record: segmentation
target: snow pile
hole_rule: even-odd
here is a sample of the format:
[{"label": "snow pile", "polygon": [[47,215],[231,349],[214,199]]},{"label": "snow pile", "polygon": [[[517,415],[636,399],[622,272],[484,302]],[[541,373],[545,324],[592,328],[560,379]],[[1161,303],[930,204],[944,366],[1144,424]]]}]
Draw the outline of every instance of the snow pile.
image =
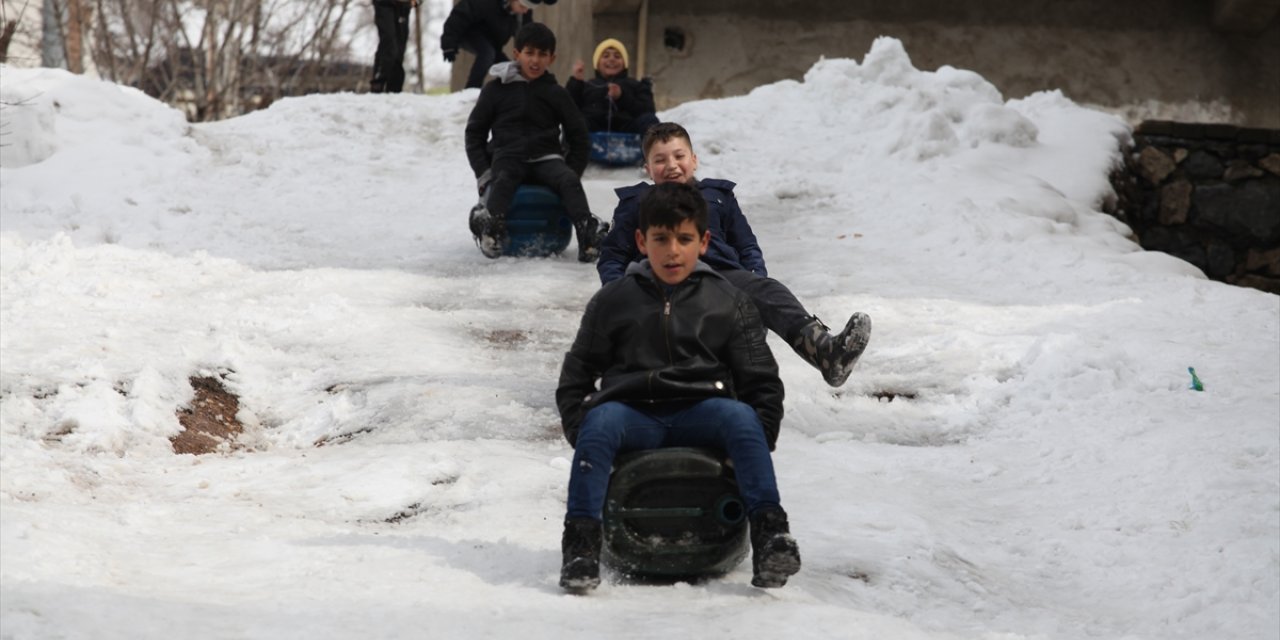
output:
[{"label": "snow pile", "polygon": [[[879,638],[1275,638],[1280,622],[1280,305],[1276,297],[1208,281],[1181,260],[1140,251],[1123,225],[1098,211],[1127,126],[1053,91],[1007,102],[984,78],[960,69],[916,70],[898,40],[879,39],[863,61],[823,60],[799,82],[780,82],[738,98],[690,103],[660,115],[690,129],[703,176],[733,179],[775,276],[832,326],[860,309],[876,320],[871,346],[848,384],[833,391],[778,338],[771,338],[787,388],[787,413],[776,457],[784,499],[802,548],[804,568],[783,591],[753,590],[747,566],[710,582],[646,585],[611,576],[588,600],[566,596],[555,586],[569,449],[561,439],[552,396],[561,359],[598,277],[572,258],[484,260],[472,244],[463,215],[476,198],[461,133],[476,91],[436,97],[331,95],[281,100],[265,111],[214,124],[186,125],[177,112],[130,90],[53,71],[6,69],[0,99],[29,102],[24,126],[0,163],[0,606],[5,637],[234,638],[728,636]],[[221,456],[174,456],[167,447],[194,376],[218,376],[239,398],[248,449]],[[641,179],[635,171],[591,169],[584,182],[596,212],[608,217],[615,188]],[[1188,365],[1200,372],[1206,391],[1188,391]]]}]

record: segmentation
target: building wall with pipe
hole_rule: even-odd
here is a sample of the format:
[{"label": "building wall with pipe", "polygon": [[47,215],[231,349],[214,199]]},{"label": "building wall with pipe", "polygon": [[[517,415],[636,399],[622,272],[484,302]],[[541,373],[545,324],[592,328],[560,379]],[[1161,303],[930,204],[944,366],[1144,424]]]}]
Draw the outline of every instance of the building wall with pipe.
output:
[{"label": "building wall with pipe", "polygon": [[1280,127],[1280,0],[1075,0],[1069,3],[1034,0],[988,0],[958,4],[947,0],[905,0],[899,3],[851,0],[561,0],[556,5],[536,7],[538,18],[556,31],[560,42],[557,62],[551,69],[563,82],[577,58],[588,62],[597,41],[614,36],[628,46],[634,74],[651,76],[660,110],[691,100],[742,95],[758,86],[786,79],[799,79],[821,57],[862,59],[875,38],[884,35],[901,39],[916,68],[931,70],[943,65],[973,70],[992,82],[1008,98],[1019,98],[1039,90],[1060,89],[1074,101],[1122,111],[1156,103],[1175,110],[1181,105],[1212,105],[1218,121],[1248,126]]}]

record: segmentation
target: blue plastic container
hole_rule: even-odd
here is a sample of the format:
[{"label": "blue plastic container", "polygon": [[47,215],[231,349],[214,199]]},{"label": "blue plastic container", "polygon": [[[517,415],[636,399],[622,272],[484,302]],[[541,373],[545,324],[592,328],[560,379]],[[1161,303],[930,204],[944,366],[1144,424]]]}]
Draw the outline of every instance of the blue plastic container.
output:
[{"label": "blue plastic container", "polygon": [[591,161],[608,166],[637,166],[643,164],[643,153],[641,147],[641,134],[611,132],[590,132],[591,147],[589,157]]},{"label": "blue plastic container", "polygon": [[624,574],[642,577],[689,577],[725,574],[744,560],[749,549],[749,533],[745,505],[740,496],[731,464],[723,455],[711,450],[690,448],[666,448],[633,453],[619,457],[611,476],[604,514],[603,562]]},{"label": "blue plastic container", "polygon": [[522,257],[543,257],[564,252],[573,234],[572,223],[563,204],[557,194],[547,186],[523,185],[518,187],[507,215],[507,225],[508,241],[503,251],[504,255]]}]

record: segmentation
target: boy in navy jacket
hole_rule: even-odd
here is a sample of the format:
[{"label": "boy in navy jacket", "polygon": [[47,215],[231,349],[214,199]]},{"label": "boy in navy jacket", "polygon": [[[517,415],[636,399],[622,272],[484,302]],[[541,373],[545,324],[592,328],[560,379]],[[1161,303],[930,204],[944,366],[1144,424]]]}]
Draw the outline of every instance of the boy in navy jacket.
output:
[{"label": "boy in navy jacket", "polygon": [[[709,242],[704,261],[749,296],[758,309],[766,327],[781,337],[803,358],[820,371],[828,384],[836,388],[845,382],[868,343],[871,327],[870,317],[858,311],[851,315],[842,332],[834,336],[816,316],[811,315],[786,286],[768,276],[762,250],[733,193],[734,183],[726,180],[696,179],[697,158],[692,149],[689,133],[679,124],[667,122],[653,125],[644,136],[645,168],[655,185],[676,182],[691,184],[699,190],[709,206]],[[620,200],[615,211],[611,230],[602,245],[597,268],[603,285],[621,277],[630,263],[640,257],[632,238],[637,227],[638,202],[653,186],[642,182],[615,190]]]}]

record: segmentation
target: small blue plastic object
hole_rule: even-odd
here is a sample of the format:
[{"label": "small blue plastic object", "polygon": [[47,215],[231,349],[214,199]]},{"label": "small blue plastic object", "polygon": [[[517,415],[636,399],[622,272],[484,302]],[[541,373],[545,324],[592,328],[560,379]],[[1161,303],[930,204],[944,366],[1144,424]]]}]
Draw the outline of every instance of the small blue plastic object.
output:
[{"label": "small blue plastic object", "polygon": [[589,157],[591,161],[604,165],[613,167],[636,166],[643,164],[644,160],[640,134],[601,131],[590,133],[591,144]]},{"label": "small blue plastic object", "polygon": [[572,223],[559,196],[550,188],[533,185],[521,185],[516,192],[506,218],[508,242],[503,251],[504,255],[526,257],[543,257],[563,252],[568,245],[573,233]]},{"label": "small blue plastic object", "polygon": [[1196,391],[1203,391],[1204,387],[1203,384],[1196,374],[1194,367],[1187,367],[1191,377],[1191,381],[1189,385],[1189,388]]}]

